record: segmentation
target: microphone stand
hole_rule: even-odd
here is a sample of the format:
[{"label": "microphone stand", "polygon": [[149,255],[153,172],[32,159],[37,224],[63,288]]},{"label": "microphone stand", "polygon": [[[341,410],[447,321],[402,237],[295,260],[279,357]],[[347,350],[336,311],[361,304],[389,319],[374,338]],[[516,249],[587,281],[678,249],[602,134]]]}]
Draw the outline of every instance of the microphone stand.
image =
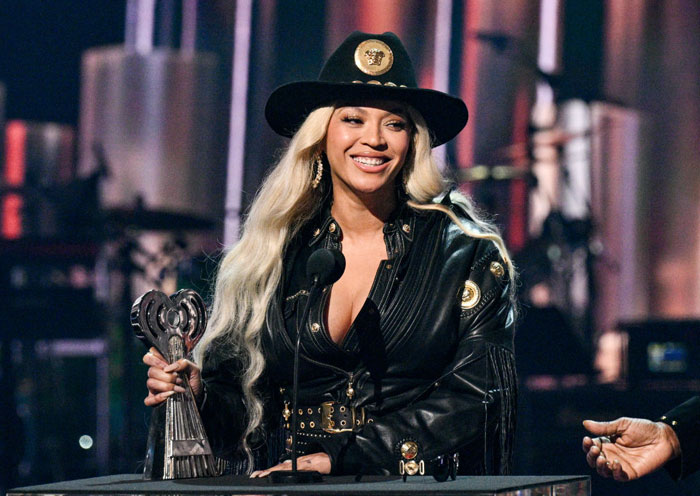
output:
[{"label": "microphone stand", "polygon": [[309,297],[305,306],[297,333],[294,354],[292,402],[292,471],[284,470],[271,472],[269,480],[273,483],[302,483],[321,482],[323,479],[321,474],[317,471],[299,471],[297,468],[297,426],[298,404],[299,362],[301,333],[305,326],[310,310],[312,302],[318,297],[321,291],[321,285],[319,285],[319,275],[314,275],[313,282],[309,293]]}]

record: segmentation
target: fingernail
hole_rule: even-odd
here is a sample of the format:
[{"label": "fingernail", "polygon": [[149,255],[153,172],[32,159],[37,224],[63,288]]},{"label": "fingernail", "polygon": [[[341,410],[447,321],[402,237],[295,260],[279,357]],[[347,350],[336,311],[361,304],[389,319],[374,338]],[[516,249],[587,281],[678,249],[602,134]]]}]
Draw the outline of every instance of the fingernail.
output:
[{"label": "fingernail", "polygon": [[181,387],[182,386],[175,385],[174,388],[173,392],[182,393],[183,393],[186,391],[185,388]]},{"label": "fingernail", "polygon": [[177,365],[176,363],[171,363],[173,364],[169,364],[163,369],[165,372],[169,372],[174,371]]},{"label": "fingernail", "polygon": [[175,395],[175,391],[171,390],[172,391],[169,391],[162,393],[164,397],[168,397],[173,395],[174,393]]}]

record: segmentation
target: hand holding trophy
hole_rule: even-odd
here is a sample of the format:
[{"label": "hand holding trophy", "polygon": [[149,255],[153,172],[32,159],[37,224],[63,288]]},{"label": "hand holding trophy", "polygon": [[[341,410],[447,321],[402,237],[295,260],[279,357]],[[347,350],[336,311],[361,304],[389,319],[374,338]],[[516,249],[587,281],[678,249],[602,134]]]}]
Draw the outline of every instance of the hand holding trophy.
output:
[{"label": "hand holding trophy", "polygon": [[[186,373],[178,371],[178,381],[173,390],[181,394],[169,394],[165,400],[164,413],[162,407],[155,409],[152,414],[144,473],[146,479],[170,479],[214,476],[218,474],[217,466],[198,411],[193,391]],[[134,302],[131,312],[131,323],[135,333],[147,346],[155,348],[169,366],[165,367],[164,373],[184,368],[173,364],[188,356],[204,332],[207,318],[204,304],[200,296],[193,290],[181,290],[170,297],[159,291],[153,290],[144,294]],[[163,400],[156,395],[151,400],[152,405],[156,405]],[[202,387],[196,384],[195,389]]]}]

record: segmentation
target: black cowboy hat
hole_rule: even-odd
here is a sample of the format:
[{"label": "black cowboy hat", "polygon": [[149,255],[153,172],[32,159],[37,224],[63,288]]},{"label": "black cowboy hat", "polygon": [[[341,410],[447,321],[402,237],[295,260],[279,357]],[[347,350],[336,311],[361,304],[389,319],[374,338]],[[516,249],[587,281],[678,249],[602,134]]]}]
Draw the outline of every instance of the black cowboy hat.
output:
[{"label": "black cowboy hat", "polygon": [[312,110],[332,102],[341,102],[361,100],[393,100],[405,102],[421,113],[432,134],[432,146],[437,146],[450,140],[462,130],[469,118],[466,104],[460,99],[435,90],[418,88],[412,63],[407,52],[395,33],[371,34],[355,31],[347,37],[329,58],[316,81],[299,81],[286,84],[273,91],[266,104],[265,115],[269,124],[277,134],[290,137],[294,134]]}]

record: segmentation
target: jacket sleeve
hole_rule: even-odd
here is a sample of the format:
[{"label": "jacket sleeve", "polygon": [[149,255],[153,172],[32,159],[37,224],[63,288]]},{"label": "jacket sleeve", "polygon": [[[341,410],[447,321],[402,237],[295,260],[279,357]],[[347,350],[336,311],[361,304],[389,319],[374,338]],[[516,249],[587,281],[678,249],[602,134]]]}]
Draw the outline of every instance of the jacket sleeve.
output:
[{"label": "jacket sleeve", "polygon": [[[345,438],[322,443],[324,450],[330,455],[333,473],[398,473],[402,445],[410,440],[417,445],[416,463],[423,461],[426,465],[435,457],[467,449],[478,457],[483,453],[485,467],[497,465],[496,473],[507,473],[509,469],[510,441],[513,437],[516,385],[512,347],[514,315],[506,266],[492,243],[478,240],[478,246],[470,268],[461,301],[451,302],[460,307],[457,349],[453,359],[443,370],[441,376],[430,389],[411,403],[364,426],[362,430]],[[504,271],[490,270],[491,262],[497,262]],[[496,459],[485,460],[487,451]],[[478,296],[471,292],[475,285],[479,290]],[[494,442],[494,435],[499,438],[500,442]]]},{"label": "jacket sleeve", "polygon": [[200,413],[210,444],[215,455],[224,458],[230,458],[238,448],[246,423],[246,417],[240,378],[241,365],[235,355],[225,357],[222,350],[216,348],[216,344],[212,342],[211,351],[207,351],[202,369],[202,378],[204,389],[204,395],[199,407]]},{"label": "jacket sleeve", "polygon": [[675,432],[679,440],[681,449],[681,456],[668,463],[665,467],[672,476],[676,479],[681,479],[686,477],[700,469],[700,397],[696,396],[673,409],[660,418],[661,420],[671,426]]}]

